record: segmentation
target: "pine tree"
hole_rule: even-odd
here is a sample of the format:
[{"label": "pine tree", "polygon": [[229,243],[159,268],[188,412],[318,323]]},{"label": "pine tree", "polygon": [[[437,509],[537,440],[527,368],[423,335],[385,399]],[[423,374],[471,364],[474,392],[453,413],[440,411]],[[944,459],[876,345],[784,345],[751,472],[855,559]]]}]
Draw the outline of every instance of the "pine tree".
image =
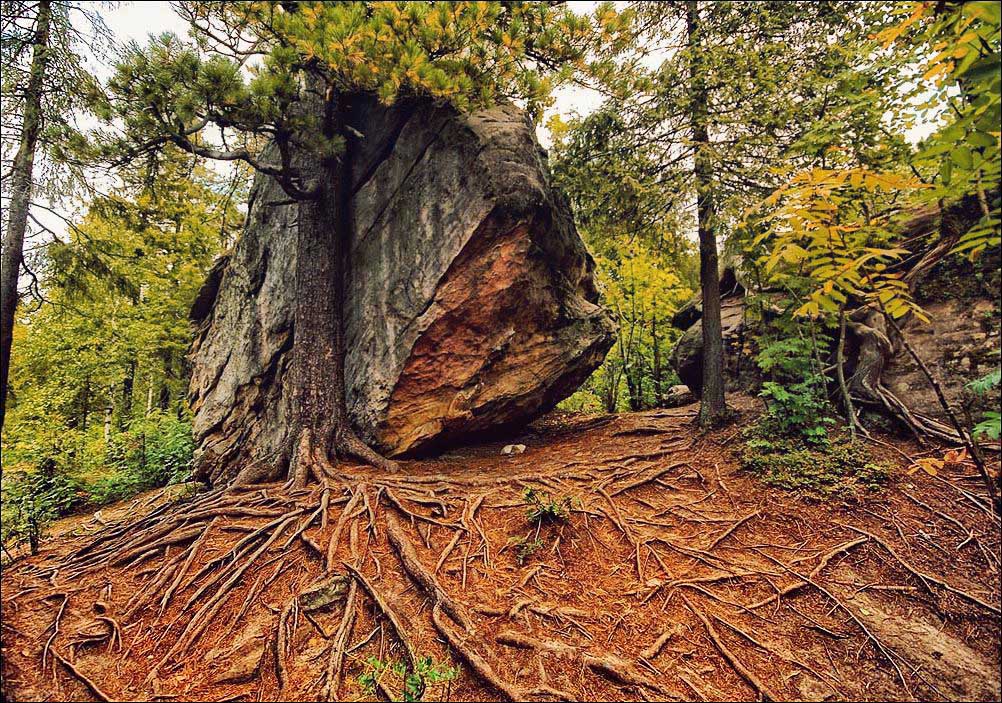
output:
[{"label": "pine tree", "polygon": [[[3,20],[2,41],[2,102],[4,173],[3,244],[0,261],[0,428],[5,420],[14,321],[19,300],[18,283],[22,268],[28,268],[24,258],[24,244],[32,217],[33,197],[43,194],[54,200],[67,193],[67,172],[59,157],[67,138],[67,121],[72,113],[83,106],[74,87],[84,79],[85,72],[81,56],[85,48],[100,55],[108,35],[99,13],[88,3],[40,1],[30,2],[5,0],[0,7]],[[7,159],[12,152],[14,156],[8,166]]]},{"label": "pine tree", "polygon": [[[538,115],[552,88],[579,72],[600,70],[602,64],[588,65],[589,52],[604,48],[605,60],[622,44],[629,18],[602,4],[590,20],[548,3],[450,2],[219,2],[182,5],[203,52],[168,34],[143,49],[133,45],[105,91],[94,91],[96,109],[109,121],[122,120],[123,133],[104,132],[98,140],[102,154],[123,161],[173,144],[201,157],[242,162],[275,179],[299,206],[294,330],[310,330],[310,334],[293,334],[294,424],[279,466],[287,465],[291,486],[303,486],[310,476],[333,471],[327,456],[356,458],[390,471],[396,464],[376,454],[357,437],[348,418],[344,390],[343,294],[346,284],[346,249],[353,230],[350,185],[356,143],[365,127],[351,122],[352,107],[363,95],[375,95],[386,104],[402,96],[425,96],[466,109],[504,99],[524,99],[531,114]],[[239,484],[276,477],[275,467],[249,465],[233,480]],[[223,130],[231,147],[214,148],[206,136],[212,127]],[[242,70],[252,58],[254,68]]]}]

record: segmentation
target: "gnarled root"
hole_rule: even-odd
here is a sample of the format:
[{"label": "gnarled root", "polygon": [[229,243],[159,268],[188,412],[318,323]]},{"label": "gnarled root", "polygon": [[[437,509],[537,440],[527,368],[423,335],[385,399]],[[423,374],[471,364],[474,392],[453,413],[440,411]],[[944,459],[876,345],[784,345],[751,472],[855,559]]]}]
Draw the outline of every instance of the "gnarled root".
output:
[{"label": "gnarled root", "polygon": [[283,447],[271,461],[251,461],[229,483],[230,488],[241,487],[281,479],[282,466],[286,467],[286,487],[293,492],[305,489],[311,477],[318,482],[323,483],[337,478],[337,461],[349,459],[357,460],[388,473],[399,472],[399,465],[394,461],[382,456],[370,447],[348,426],[326,430],[307,427],[291,434]]}]

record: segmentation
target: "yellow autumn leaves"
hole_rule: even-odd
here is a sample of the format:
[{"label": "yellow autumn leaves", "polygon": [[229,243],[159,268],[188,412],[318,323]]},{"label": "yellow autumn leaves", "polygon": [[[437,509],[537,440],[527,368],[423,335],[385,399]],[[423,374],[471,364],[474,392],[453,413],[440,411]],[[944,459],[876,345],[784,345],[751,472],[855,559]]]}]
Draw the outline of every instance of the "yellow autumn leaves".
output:
[{"label": "yellow autumn leaves", "polygon": [[760,221],[765,229],[753,239],[753,246],[767,245],[767,253],[758,260],[772,284],[789,289],[790,278],[810,282],[796,315],[815,316],[839,312],[851,298],[861,299],[879,307],[896,319],[910,312],[924,319],[923,313],[911,298],[908,286],[894,266],[908,251],[893,245],[887,215],[879,215],[881,199],[891,195],[911,192],[925,186],[917,180],[896,174],[876,172],[863,167],[837,170],[816,168],[796,175],[764,201],[769,210]]}]

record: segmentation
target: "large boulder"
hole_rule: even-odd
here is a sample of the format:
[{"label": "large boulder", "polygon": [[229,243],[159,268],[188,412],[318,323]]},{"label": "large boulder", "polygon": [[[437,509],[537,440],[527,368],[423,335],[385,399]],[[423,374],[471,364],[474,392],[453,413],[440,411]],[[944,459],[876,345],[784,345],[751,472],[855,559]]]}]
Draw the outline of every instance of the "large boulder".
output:
[{"label": "large boulder", "polygon": [[[534,419],[571,393],[603,359],[613,340],[614,322],[599,304],[592,260],[575,229],[566,199],[550,185],[546,158],[523,111],[508,104],[466,115],[426,102],[410,102],[387,108],[371,102],[360,104],[351,123],[366,126],[354,170],[355,235],[351,252],[349,289],[346,296],[347,398],[351,416],[361,436],[387,455],[413,454]],[[294,313],[295,246],[297,209],[271,178],[259,177],[252,190],[245,230],[232,253],[212,271],[191,313],[199,327],[192,351],[191,401],[202,476],[217,475],[241,462],[273,460],[289,429],[292,399],[290,371]]]},{"label": "large boulder", "polygon": [[[748,354],[743,354],[747,328],[745,321],[745,305],[742,297],[729,297],[721,300],[721,319],[724,348],[724,362],[725,388],[729,391],[742,390],[753,384],[757,378]],[[671,363],[683,384],[687,386],[696,397],[701,397],[703,377],[703,348],[701,310],[700,315],[684,332],[675,345],[671,353]]]},{"label": "large boulder", "polygon": [[[750,336],[746,319],[744,298],[746,289],[744,284],[739,278],[736,267],[724,266],[720,276],[722,337],[724,345],[724,363],[725,387],[727,391],[748,390],[755,386],[759,380],[756,366],[746,350],[746,340]],[[702,297],[697,294],[691,301],[676,312],[671,321],[673,327],[684,331],[673,348],[670,356],[671,364],[681,380],[696,397],[701,397],[703,368],[702,311]]]}]

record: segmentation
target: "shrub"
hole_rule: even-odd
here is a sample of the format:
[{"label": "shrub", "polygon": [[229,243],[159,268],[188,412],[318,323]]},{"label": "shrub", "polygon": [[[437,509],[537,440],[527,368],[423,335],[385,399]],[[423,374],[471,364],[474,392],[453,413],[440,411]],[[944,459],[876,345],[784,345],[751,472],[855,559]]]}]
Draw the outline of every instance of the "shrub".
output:
[{"label": "shrub", "polygon": [[439,662],[430,656],[418,656],[414,670],[410,670],[407,664],[403,662],[392,663],[383,661],[375,657],[369,657],[366,662],[366,671],[358,679],[359,685],[370,695],[375,695],[377,686],[387,675],[393,680],[383,683],[389,688],[399,686],[401,690],[401,701],[422,701],[430,686],[446,683],[447,687],[444,695],[440,695],[434,700],[448,700],[451,688],[451,682],[458,677],[459,671],[443,662]]},{"label": "shrub", "polygon": [[[191,469],[194,445],[189,421],[170,413],[156,411],[132,422],[127,430],[112,436],[106,444],[99,427],[86,433],[67,428],[59,444],[50,440],[36,442],[11,453],[12,464],[5,464],[2,488],[2,533],[0,537],[4,545],[28,542],[35,550],[46,524],[86,504],[101,505],[126,498],[145,490],[187,480]],[[47,446],[51,454],[42,453]]]},{"label": "shrub", "polygon": [[540,538],[530,539],[526,537],[514,539],[516,561],[519,566],[523,566],[538,550],[544,546],[544,542]]},{"label": "shrub", "polygon": [[530,487],[524,491],[523,497],[527,505],[526,513],[529,521],[537,525],[550,522],[557,522],[566,520],[571,506],[571,497],[565,497],[558,499],[554,499],[550,495]]},{"label": "shrub", "polygon": [[827,443],[829,427],[834,424],[826,390],[826,378],[817,371],[813,358],[811,342],[798,336],[771,341],[763,346],[756,358],[757,365],[772,379],[763,382],[760,395],[765,401],[767,409],[764,417],[760,421],[770,433],[799,438],[811,444],[823,445]]},{"label": "shrub", "polygon": [[122,499],[151,488],[186,481],[191,469],[194,446],[190,424],[169,413],[153,412],[148,416],[132,423],[128,430],[115,438],[108,450],[107,466],[114,468],[113,473],[94,482],[90,488],[93,502],[100,504]]},{"label": "shrub", "polygon": [[44,529],[51,521],[85,501],[84,495],[78,483],[66,476],[55,471],[55,462],[50,459],[46,461],[40,469],[32,473],[22,472],[4,474],[2,485],[2,510],[0,514],[0,538],[3,544],[17,545],[27,543],[32,554],[36,554]]}]

